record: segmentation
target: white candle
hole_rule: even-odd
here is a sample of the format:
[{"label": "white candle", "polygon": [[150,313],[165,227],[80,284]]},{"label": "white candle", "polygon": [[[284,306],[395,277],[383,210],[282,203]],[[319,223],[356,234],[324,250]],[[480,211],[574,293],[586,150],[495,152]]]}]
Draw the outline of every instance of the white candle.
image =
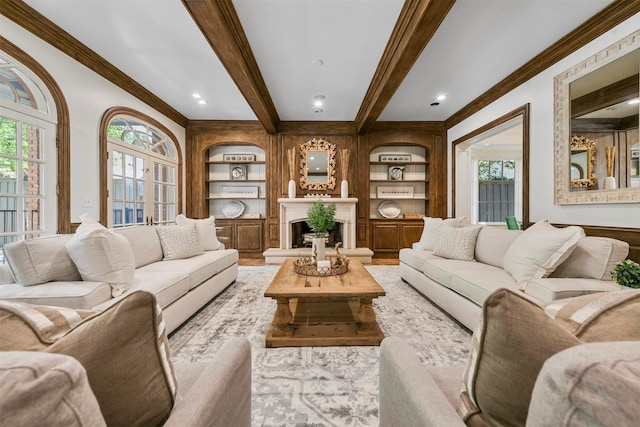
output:
[{"label": "white candle", "polygon": [[317,263],[317,271],[320,273],[328,273],[330,266],[331,266],[330,261],[331,260],[318,260]]}]

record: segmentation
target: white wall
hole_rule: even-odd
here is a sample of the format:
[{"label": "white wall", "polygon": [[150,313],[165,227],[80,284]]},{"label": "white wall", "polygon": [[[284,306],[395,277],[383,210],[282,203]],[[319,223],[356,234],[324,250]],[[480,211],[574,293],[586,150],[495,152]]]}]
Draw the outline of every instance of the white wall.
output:
[{"label": "white wall", "polygon": [[[178,140],[183,159],[185,158],[185,129],[181,126],[61,52],[25,30],[0,14],[0,26],[3,36],[36,60],[50,73],[59,86],[67,102],[70,118],[71,162],[71,221],[78,221],[81,213],[87,213],[95,218],[99,218],[99,199],[100,195],[98,170],[99,162],[99,125],[102,116],[107,109],[116,106],[129,107],[149,116],[166,126]],[[81,207],[81,197],[88,197],[91,203],[91,207]]]},{"label": "white wall", "polygon": [[[553,223],[565,223],[585,225],[627,227],[640,228],[640,204],[582,205],[563,206],[554,204],[554,157],[553,108],[554,104],[553,83],[554,77],[640,28],[640,14],[637,14],[600,37],[554,65],[472,116],[448,130],[448,142],[449,158],[451,162],[451,146],[452,142],[503,115],[530,102],[530,195],[529,204],[531,221],[546,219]],[[451,214],[451,197],[449,197],[449,214]],[[449,188],[451,190],[451,173],[449,172]]]}]

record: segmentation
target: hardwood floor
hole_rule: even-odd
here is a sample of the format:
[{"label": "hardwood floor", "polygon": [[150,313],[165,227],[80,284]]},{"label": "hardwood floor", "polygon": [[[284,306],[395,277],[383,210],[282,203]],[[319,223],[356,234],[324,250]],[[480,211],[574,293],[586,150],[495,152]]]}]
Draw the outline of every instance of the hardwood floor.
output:
[{"label": "hardwood floor", "polygon": [[[241,266],[262,266],[266,265],[264,259],[265,258],[240,258],[238,265]],[[375,259],[375,257],[372,261],[372,265],[399,265],[399,259]]]}]

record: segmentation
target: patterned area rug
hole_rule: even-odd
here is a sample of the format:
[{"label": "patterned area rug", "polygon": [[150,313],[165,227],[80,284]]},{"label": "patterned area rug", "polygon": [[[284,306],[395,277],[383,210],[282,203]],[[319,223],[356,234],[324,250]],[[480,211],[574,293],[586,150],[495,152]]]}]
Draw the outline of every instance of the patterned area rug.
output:
[{"label": "patterned area rug", "polygon": [[[240,267],[237,281],[204,308],[169,338],[173,361],[209,361],[225,340],[231,337],[246,336],[251,343],[253,355],[253,377],[252,422],[254,426],[378,426],[378,347],[331,347],[265,348],[264,341],[275,312],[275,301],[262,296],[277,271],[277,266],[261,267]],[[452,320],[409,285],[401,281],[398,266],[366,266],[388,295],[373,300],[378,323],[386,336],[397,336],[408,340],[425,365],[438,366],[465,366],[471,339],[470,332]]]}]

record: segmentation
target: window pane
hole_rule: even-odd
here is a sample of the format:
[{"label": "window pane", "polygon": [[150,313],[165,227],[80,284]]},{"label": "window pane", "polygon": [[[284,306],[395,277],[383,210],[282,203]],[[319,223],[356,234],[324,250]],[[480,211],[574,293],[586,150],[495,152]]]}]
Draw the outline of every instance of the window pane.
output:
[{"label": "window pane", "polygon": [[134,214],[135,204],[133,203],[125,203],[125,224],[134,224],[135,216]]},{"label": "window pane", "polygon": [[131,155],[125,154],[124,158],[125,160],[125,176],[130,177],[134,177],[135,157]]},{"label": "window pane", "polygon": [[166,201],[171,203],[175,203],[175,187],[173,186],[166,186],[167,190],[167,197]]},{"label": "window pane", "polygon": [[175,184],[175,167],[165,166],[166,168],[167,176],[165,180],[165,182],[169,183],[170,184]]},{"label": "window pane", "polygon": [[18,231],[17,226],[17,199],[14,197],[0,197],[0,233],[9,233]]},{"label": "window pane", "polygon": [[6,154],[14,156],[17,155],[17,123],[13,120],[11,120],[6,118],[0,117],[0,154]]},{"label": "window pane", "polygon": [[114,150],[113,152],[112,150],[112,171],[113,175],[117,175],[121,176],[124,175],[123,170],[123,153]]},{"label": "window pane", "polygon": [[113,199],[116,200],[122,200],[123,198],[123,182],[122,178],[114,176],[112,182]]},{"label": "window pane", "polygon": [[26,124],[22,124],[22,148],[23,156],[32,159],[38,160],[42,158],[42,151],[43,129],[38,127]]},{"label": "window pane", "polygon": [[144,192],[145,182],[143,181],[137,180],[136,183],[137,187],[136,192],[136,200],[139,201],[144,201]]},{"label": "window pane", "polygon": [[114,225],[120,225],[124,224],[123,221],[123,204],[120,202],[113,202],[113,221]]},{"label": "window pane", "polygon": [[144,210],[144,204],[140,203],[136,203],[136,220],[138,224],[144,224],[145,213]]},{"label": "window pane", "polygon": [[41,181],[43,173],[43,164],[25,161],[23,163],[23,173],[24,177],[23,190],[23,194],[34,195],[42,195],[42,183]]},{"label": "window pane", "polygon": [[144,164],[144,160],[141,158],[136,158],[136,173],[135,177],[139,179],[143,179],[144,177],[144,168],[145,168]]},{"label": "window pane", "polygon": [[40,221],[41,216],[42,212],[42,199],[24,198],[24,230],[28,232],[29,231],[37,231],[42,229]]},{"label": "window pane", "polygon": [[0,192],[13,193],[17,192],[16,182],[17,160],[13,159],[9,159],[0,157],[0,179],[2,183],[7,183],[7,186],[1,185],[0,188]]},{"label": "window pane", "polygon": [[176,213],[175,210],[175,206],[174,204],[170,204],[168,205],[167,206],[168,216],[167,220],[170,222],[174,222],[175,220]]},{"label": "window pane", "polygon": [[134,199],[134,180],[131,178],[126,178],[125,181],[125,200],[129,201],[133,201]]}]

